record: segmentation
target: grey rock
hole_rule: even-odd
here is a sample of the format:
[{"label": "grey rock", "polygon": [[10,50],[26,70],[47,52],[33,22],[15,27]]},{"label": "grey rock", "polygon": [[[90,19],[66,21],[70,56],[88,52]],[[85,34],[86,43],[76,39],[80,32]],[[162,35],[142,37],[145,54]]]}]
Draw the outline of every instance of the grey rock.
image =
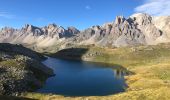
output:
[{"label": "grey rock", "polygon": [[33,91],[41,87],[42,87],[44,81],[49,77],[53,75],[53,70],[47,67],[40,62],[45,59],[44,58],[44,57],[39,54],[24,47],[19,45],[5,44],[7,43],[2,44],[1,42],[0,47],[0,57],[1,61],[0,66],[0,95],[11,95],[15,96],[18,95],[23,92],[29,91]]},{"label": "grey rock", "polygon": [[163,43],[170,42],[170,16],[165,16],[159,17],[151,16],[147,14],[139,13],[133,15],[128,18],[126,18],[122,16],[117,16],[114,22],[103,24],[105,25],[99,26],[100,25],[93,26],[82,31],[80,31],[74,27],[69,27],[66,29],[61,26],[59,26],[55,24],[49,24],[48,26],[42,27],[38,27],[31,25],[27,24],[24,28],[20,29],[15,29],[7,27],[3,28],[0,32],[0,42],[5,43],[22,44],[25,46],[35,50],[46,50],[46,52],[51,51],[49,50],[56,51],[51,49],[58,48],[55,50],[58,50],[66,48],[71,46],[82,45],[90,45],[92,44],[103,47],[119,47],[124,46],[145,45],[155,45],[159,43]]}]

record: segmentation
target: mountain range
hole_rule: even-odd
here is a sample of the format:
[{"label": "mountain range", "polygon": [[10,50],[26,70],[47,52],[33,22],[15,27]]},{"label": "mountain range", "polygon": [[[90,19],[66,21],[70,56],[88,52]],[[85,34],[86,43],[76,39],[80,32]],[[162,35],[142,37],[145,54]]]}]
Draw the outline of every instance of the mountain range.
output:
[{"label": "mountain range", "polygon": [[79,30],[74,27],[69,27],[66,29],[61,26],[59,26],[55,24],[50,24],[47,26],[42,27],[38,27],[28,24],[26,24],[23,28],[19,29],[9,28],[11,27],[5,27],[0,30],[0,42],[3,43],[21,44],[38,51],[43,51],[43,52],[51,50],[55,51],[58,50],[72,46],[79,45],[95,45],[101,47],[122,47],[126,46],[145,45],[157,45],[155,44],[170,42],[170,16],[151,16],[147,14],[143,13],[137,13],[132,15],[128,18],[126,18],[122,16],[117,16],[115,20],[115,21],[99,26],[100,25],[93,26],[82,31]]}]

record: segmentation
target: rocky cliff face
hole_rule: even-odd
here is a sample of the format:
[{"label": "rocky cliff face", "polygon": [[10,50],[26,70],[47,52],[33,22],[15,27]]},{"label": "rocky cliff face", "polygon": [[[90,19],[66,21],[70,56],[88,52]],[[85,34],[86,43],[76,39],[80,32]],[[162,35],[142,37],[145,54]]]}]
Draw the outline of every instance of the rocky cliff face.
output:
[{"label": "rocky cliff face", "polygon": [[[170,38],[169,39],[170,25],[170,16],[165,18],[166,17],[152,17],[146,14],[138,13],[140,14],[135,14],[131,16],[127,19],[122,16],[118,16],[115,21],[111,23],[105,24],[102,26],[94,26],[84,31],[79,34],[79,37],[77,37],[77,40],[81,41],[82,44],[95,44],[101,46],[110,46],[112,47],[117,46],[115,47],[126,46],[137,45],[141,44],[146,45],[153,45],[159,43],[165,42],[169,42]],[[159,24],[159,20],[161,21]]]},{"label": "rocky cliff face", "polygon": [[45,47],[50,46],[63,39],[64,38],[69,38],[80,32],[76,28],[72,27],[69,27],[68,30],[67,30],[60,26],[54,25],[56,24],[51,24],[47,26],[41,28],[31,25],[27,24],[21,29],[19,29],[19,30],[7,27],[1,29],[0,34],[0,42],[3,43],[9,43],[20,44],[37,45],[39,47]]},{"label": "rocky cliff face", "polygon": [[153,17],[147,14],[138,13],[133,15],[128,18],[124,18],[123,16],[118,16],[114,22],[103,24],[105,25],[99,26],[92,26],[92,27],[85,30],[81,31],[73,27],[69,27],[68,29],[64,29],[63,27],[52,24],[49,25],[41,28],[26,24],[24,28],[20,29],[15,29],[6,27],[1,30],[0,33],[0,42],[7,43],[24,44],[31,45],[35,48],[41,48],[52,47],[57,46],[59,49],[64,48],[67,46],[74,45],[86,45],[93,44],[98,46],[111,47],[131,46],[138,45],[154,45],[159,43],[168,42],[170,41],[170,16],[158,17]]}]

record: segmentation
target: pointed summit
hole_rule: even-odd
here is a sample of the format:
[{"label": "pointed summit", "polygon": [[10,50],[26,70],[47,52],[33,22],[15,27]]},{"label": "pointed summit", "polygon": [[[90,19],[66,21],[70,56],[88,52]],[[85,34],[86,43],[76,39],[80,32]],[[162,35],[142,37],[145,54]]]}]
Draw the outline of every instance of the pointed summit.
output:
[{"label": "pointed summit", "polygon": [[124,22],[125,18],[122,16],[117,16],[115,22],[115,24],[120,24]]}]

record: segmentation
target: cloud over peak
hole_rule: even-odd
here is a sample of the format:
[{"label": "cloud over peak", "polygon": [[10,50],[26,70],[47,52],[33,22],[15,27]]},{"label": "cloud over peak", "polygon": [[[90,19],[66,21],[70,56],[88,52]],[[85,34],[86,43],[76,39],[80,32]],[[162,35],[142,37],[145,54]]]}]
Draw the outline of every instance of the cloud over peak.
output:
[{"label": "cloud over peak", "polygon": [[143,4],[139,6],[134,9],[136,13],[137,12],[146,13],[156,16],[165,16],[170,15],[170,0],[145,0]]}]

